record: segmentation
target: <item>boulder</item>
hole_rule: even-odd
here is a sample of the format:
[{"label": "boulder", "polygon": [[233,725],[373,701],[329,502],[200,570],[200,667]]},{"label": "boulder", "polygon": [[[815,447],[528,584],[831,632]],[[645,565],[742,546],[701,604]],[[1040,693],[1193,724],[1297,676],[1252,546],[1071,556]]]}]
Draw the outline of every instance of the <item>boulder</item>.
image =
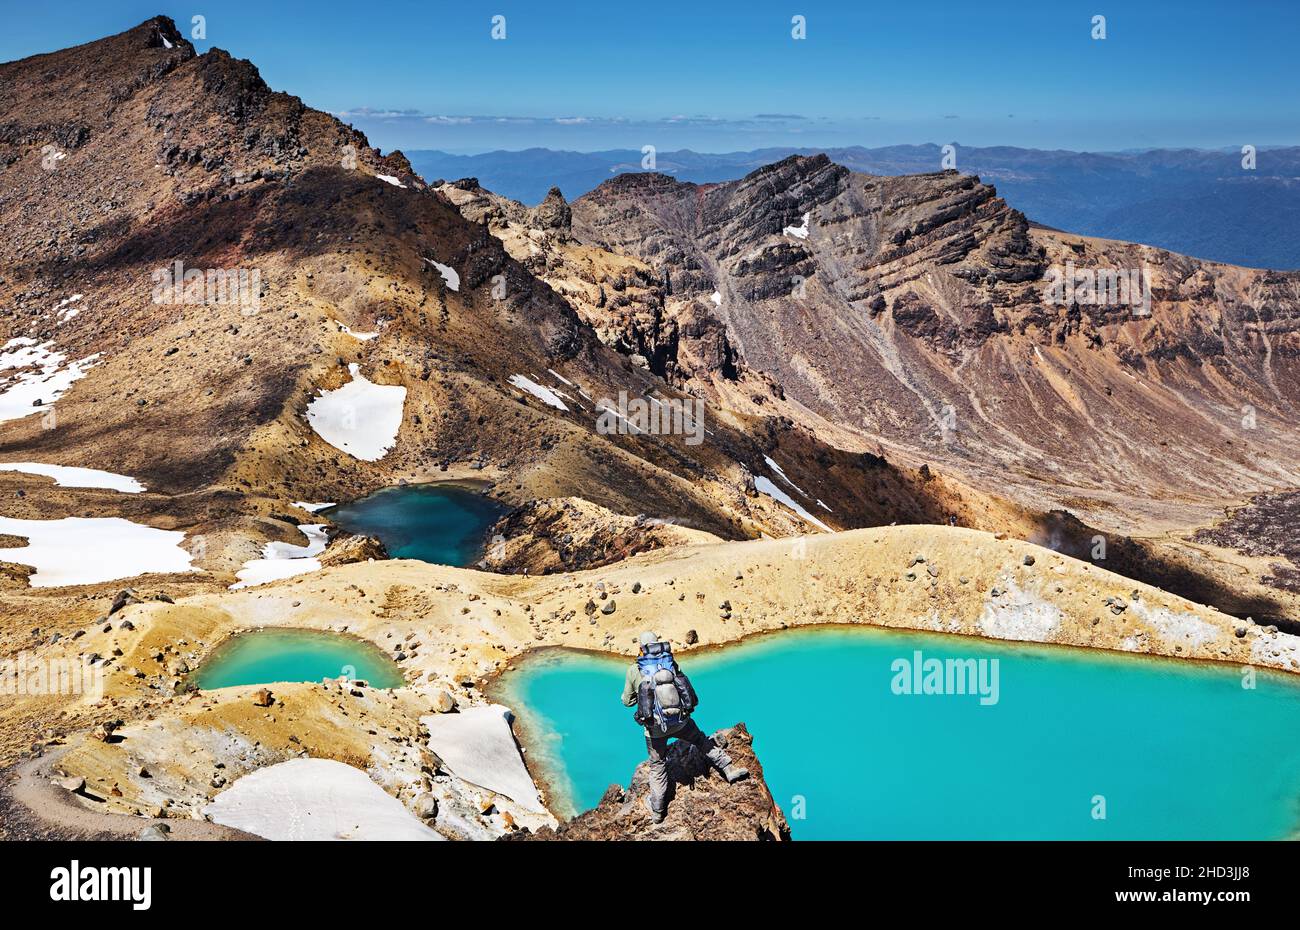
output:
[{"label": "boulder", "polygon": [[377,537],[360,535],[344,534],[332,539],[324,553],[318,557],[320,564],[324,567],[376,560],[385,560],[390,557],[383,543]]}]

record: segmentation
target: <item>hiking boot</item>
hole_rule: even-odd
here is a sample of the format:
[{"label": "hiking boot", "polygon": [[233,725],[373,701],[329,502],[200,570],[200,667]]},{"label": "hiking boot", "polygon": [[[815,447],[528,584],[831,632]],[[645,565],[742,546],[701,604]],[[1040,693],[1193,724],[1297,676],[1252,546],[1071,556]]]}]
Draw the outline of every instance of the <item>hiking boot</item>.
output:
[{"label": "hiking boot", "polygon": [[666,815],[666,811],[656,811],[651,805],[649,797],[646,797],[643,803],[645,808],[648,812],[652,823],[657,824],[662,823]]},{"label": "hiking boot", "polygon": [[747,769],[733,764],[728,764],[725,768],[721,769],[721,774],[729,785],[748,777],[749,773]]}]

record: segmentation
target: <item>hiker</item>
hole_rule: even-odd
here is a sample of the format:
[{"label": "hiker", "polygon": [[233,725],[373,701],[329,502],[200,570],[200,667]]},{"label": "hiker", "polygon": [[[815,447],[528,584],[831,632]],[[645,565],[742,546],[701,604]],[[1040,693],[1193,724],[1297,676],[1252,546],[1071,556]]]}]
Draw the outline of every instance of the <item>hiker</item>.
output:
[{"label": "hiker", "polygon": [[669,787],[666,753],[670,739],[684,740],[697,748],[730,784],[749,775],[748,770],[734,765],[729,755],[709,737],[689,718],[699,701],[689,680],[673,659],[670,643],[661,641],[656,633],[648,631],[639,635],[639,655],[628,670],[622,697],[624,706],[635,707],[634,719],[644,728],[649,759],[650,794],[646,802],[654,823],[661,823],[666,815]]}]

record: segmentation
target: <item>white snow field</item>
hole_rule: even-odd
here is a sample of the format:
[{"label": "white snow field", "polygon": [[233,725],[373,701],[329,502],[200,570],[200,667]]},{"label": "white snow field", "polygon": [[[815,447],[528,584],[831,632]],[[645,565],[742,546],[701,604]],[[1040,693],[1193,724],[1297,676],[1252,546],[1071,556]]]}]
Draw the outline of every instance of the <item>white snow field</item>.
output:
[{"label": "white snow field", "polygon": [[546,404],[566,412],[568,408],[558,394],[551,389],[544,386],[521,374],[513,374],[508,380],[510,384],[528,393]]},{"label": "white snow field", "polygon": [[424,260],[432,265],[441,274],[448,289],[452,291],[458,291],[460,280],[458,272],[453,268],[447,265],[442,264],[432,259],[426,258]]},{"label": "white snow field", "polygon": [[771,470],[785,483],[805,497],[809,496],[789,478],[778,463],[768,456],[764,455],[764,460]]},{"label": "white snow field", "polygon": [[802,518],[826,532],[834,532],[831,528],[814,516],[786,492],[778,487],[768,477],[756,475],[754,477],[755,489],[777,500],[796,512]]},{"label": "white snow field", "polygon": [[29,520],[0,517],[0,533],[28,538],[27,547],[0,549],[0,560],[35,566],[36,570],[30,577],[31,587],[49,587],[95,583],[131,577],[147,573],[187,573],[195,570],[191,564],[191,555],[179,545],[185,538],[184,532],[162,530],[118,518],[66,518],[55,520]]},{"label": "white snow field", "polygon": [[540,813],[545,811],[536,788],[520,756],[509,721],[509,709],[503,706],[492,704],[463,709],[456,714],[438,714],[419,718],[430,734],[428,745],[453,774],[465,781],[504,796],[530,811]]},{"label": "white snow field", "polygon": [[359,332],[351,330],[347,325],[339,321],[335,321],[340,331],[345,334],[362,341],[369,341],[379,337],[379,332]]},{"label": "white snow field", "polygon": [[96,469],[26,462],[17,463],[0,463],[0,471],[18,472],[43,476],[53,478],[58,486],[73,488],[88,488],[116,490],[125,493],[139,493],[146,490],[145,486],[134,478]]},{"label": "white snow field", "polygon": [[212,821],[276,841],[329,840],[381,840],[434,841],[446,839],[414,816],[400,801],[388,794],[364,772],[335,760],[300,758],[264,767],[245,775],[218,796],[203,811]]},{"label": "white snow field", "polygon": [[[38,344],[31,338],[17,337],[0,346],[0,422],[18,419],[47,410],[95,363],[99,355],[92,355],[75,362],[67,362],[65,354],[55,350],[51,341]],[[36,366],[38,371],[21,371]],[[8,370],[18,372],[10,375],[2,374]]]},{"label": "white snow field", "polygon": [[352,380],[337,390],[324,392],[307,406],[307,418],[314,431],[329,444],[363,461],[375,461],[382,458],[394,445],[401,425],[406,391],[405,387],[374,384],[361,375],[358,364],[349,364]]},{"label": "white snow field", "polygon": [[294,506],[301,508],[309,512],[313,513],[328,508],[336,505],[331,502],[314,503],[308,502],[295,502]]},{"label": "white snow field", "polygon": [[74,305],[83,299],[83,295],[79,294],[75,294],[70,297],[63,300],[53,308],[52,312],[58,315],[56,323],[61,324],[66,322],[74,318],[80,314],[82,308]]},{"label": "white snow field", "polygon": [[298,527],[308,539],[308,545],[302,546],[280,542],[268,542],[263,548],[262,558],[247,561],[236,576],[239,580],[229,587],[232,591],[319,570],[322,565],[316,557],[325,550],[328,540],[325,524],[303,524]]}]

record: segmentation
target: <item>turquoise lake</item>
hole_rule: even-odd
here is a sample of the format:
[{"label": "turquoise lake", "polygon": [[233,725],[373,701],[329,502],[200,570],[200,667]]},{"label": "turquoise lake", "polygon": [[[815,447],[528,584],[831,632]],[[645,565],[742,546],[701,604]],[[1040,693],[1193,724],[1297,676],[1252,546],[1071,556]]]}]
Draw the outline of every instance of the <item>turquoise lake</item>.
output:
[{"label": "turquoise lake", "polygon": [[[1279,839],[1294,836],[1300,823],[1300,679],[1259,671],[1252,691],[1244,688],[1240,669],[949,636],[856,628],[784,632],[679,660],[701,696],[695,719],[707,733],[742,720],[749,726],[769,785],[798,839]],[[528,658],[499,682],[500,697],[513,705],[562,815],[593,807],[609,783],[625,784],[645,754],[643,734],[619,699],[627,662],[572,651],[547,651]],[[895,659],[914,660],[914,649],[928,658],[998,659],[998,701],[985,707],[976,694],[894,694]]]},{"label": "turquoise lake", "polygon": [[237,634],[217,647],[190,679],[200,690],[235,686],[284,682],[318,681],[341,676],[365,680],[373,687],[384,688],[401,687],[406,683],[397,665],[376,645],[352,636],[297,629],[266,629]]},{"label": "turquoise lake", "polygon": [[321,514],[351,533],[376,536],[383,541],[391,557],[464,567],[472,565],[483,557],[488,530],[509,508],[481,494],[449,485],[409,485],[383,489],[359,500],[323,510]]}]

